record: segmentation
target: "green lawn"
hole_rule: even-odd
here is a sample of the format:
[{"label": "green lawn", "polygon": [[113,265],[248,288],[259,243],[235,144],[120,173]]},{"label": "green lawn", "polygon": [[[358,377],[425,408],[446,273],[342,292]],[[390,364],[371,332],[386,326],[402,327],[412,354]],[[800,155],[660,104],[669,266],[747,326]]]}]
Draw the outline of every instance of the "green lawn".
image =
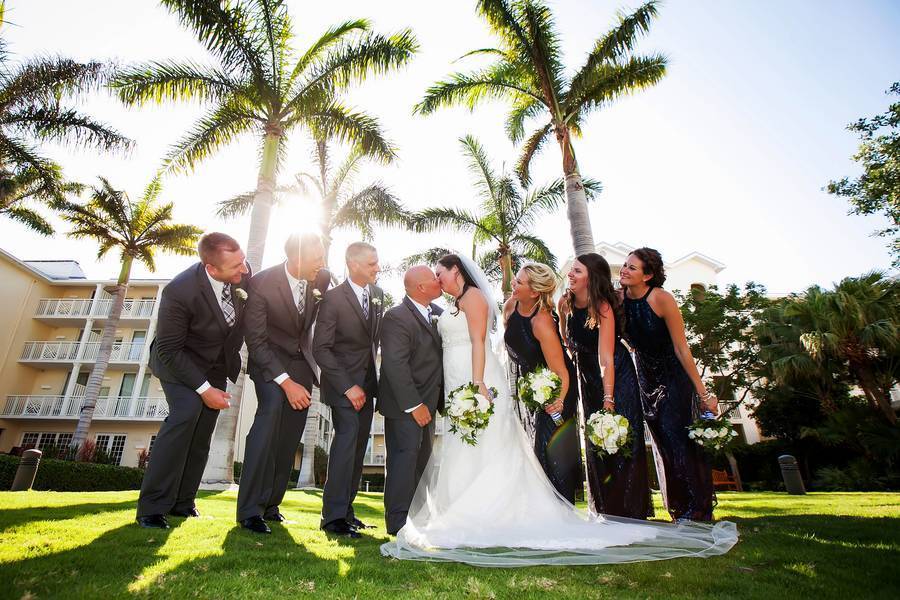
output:
[{"label": "green lawn", "polygon": [[137,492],[57,493],[47,492],[0,493],[0,598],[103,598],[137,596],[175,598],[229,598],[314,596],[320,598],[550,598],[778,598],[788,596],[853,599],[875,597],[900,598],[900,493],[815,493],[801,498],[772,493],[721,493],[717,516],[737,521],[742,541],[727,555],[707,560],[689,559],[611,566],[484,569],[462,565],[385,560],[377,549],[385,539],[379,493],[361,495],[359,517],[380,527],[360,540],[330,539],[317,529],[321,493],[291,491],[281,509],[291,521],[285,526],[275,525],[271,536],[258,536],[242,530],[234,524],[235,494],[204,494],[198,501],[202,519],[172,519],[173,528],[167,531],[140,529],[133,522]]}]

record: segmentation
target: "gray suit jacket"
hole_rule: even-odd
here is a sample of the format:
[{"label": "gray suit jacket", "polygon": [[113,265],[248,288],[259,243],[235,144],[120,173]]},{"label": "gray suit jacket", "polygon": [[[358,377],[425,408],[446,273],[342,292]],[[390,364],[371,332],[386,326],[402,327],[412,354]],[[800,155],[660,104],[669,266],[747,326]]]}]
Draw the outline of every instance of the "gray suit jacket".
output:
[{"label": "gray suit jacket", "polygon": [[[409,297],[404,297],[403,302],[386,313],[381,330],[381,347],[382,351],[380,388],[378,411],[387,418],[400,418],[405,415],[405,411],[424,403],[433,414],[440,402],[443,392],[442,354],[441,341],[435,325],[428,323]],[[441,315],[442,309],[431,303],[433,315]]]},{"label": "gray suit jacket", "polygon": [[320,304],[313,340],[313,354],[321,372],[322,401],[329,406],[351,406],[344,393],[354,385],[360,385],[370,399],[379,395],[375,361],[382,318],[384,296],[382,290],[376,286],[369,286],[370,307],[369,318],[365,318],[358,300],[348,281],[344,282],[326,292]]}]

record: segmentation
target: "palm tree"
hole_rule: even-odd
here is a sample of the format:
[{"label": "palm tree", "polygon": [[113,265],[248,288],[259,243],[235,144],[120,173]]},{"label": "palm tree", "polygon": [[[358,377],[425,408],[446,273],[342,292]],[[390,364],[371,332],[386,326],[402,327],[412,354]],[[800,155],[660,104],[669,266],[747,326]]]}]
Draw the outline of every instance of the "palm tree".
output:
[{"label": "palm tree", "polygon": [[0,214],[23,223],[29,228],[43,235],[50,235],[55,232],[47,218],[33,208],[31,204],[38,203],[56,208],[64,204],[66,194],[80,193],[83,188],[80,184],[63,181],[61,170],[57,165],[50,164],[48,168],[52,182],[48,184],[44,173],[32,166],[17,167],[10,171],[0,168]]},{"label": "palm tree", "polygon": [[[475,185],[481,205],[480,212],[474,213],[457,208],[443,207],[428,208],[410,216],[411,228],[420,232],[446,228],[460,229],[473,234],[473,258],[479,262],[489,278],[500,283],[505,298],[509,296],[514,273],[525,259],[544,263],[555,269],[557,265],[555,257],[542,239],[532,233],[537,217],[557,209],[565,201],[563,180],[557,180],[546,186],[524,191],[511,175],[498,173],[491,168],[485,150],[473,136],[465,136],[459,140],[469,163],[469,168],[475,177]],[[590,198],[600,191],[600,183],[587,179],[583,184]],[[477,257],[477,246],[489,244],[489,250]]]},{"label": "palm tree", "polygon": [[85,441],[101,386],[111,355],[114,336],[121,314],[134,259],[139,261],[155,272],[155,254],[160,251],[189,256],[195,254],[197,241],[202,231],[196,226],[172,223],[173,203],[159,205],[157,201],[161,191],[160,178],[155,178],[147,187],[139,200],[135,203],[122,191],[114,189],[108,181],[101,177],[99,186],[93,186],[90,199],[86,204],[67,202],[60,207],[62,218],[73,226],[68,236],[78,239],[91,238],[99,243],[98,260],[112,249],[119,249],[121,256],[121,269],[116,285],[105,290],[114,296],[110,315],[104,325],[97,358],[88,380],[78,423],[71,443],[72,447],[78,447]]},{"label": "palm tree", "polygon": [[247,251],[248,263],[254,271],[261,266],[279,166],[286,149],[288,132],[301,127],[320,135],[360,145],[367,154],[387,162],[394,158],[394,150],[385,139],[375,118],[343,105],[337,94],[369,74],[382,74],[407,63],[417,49],[417,42],[409,29],[389,36],[373,33],[367,20],[351,20],[332,27],[299,54],[292,51],[293,27],[284,0],[161,0],[163,4],[187,26],[218,62],[213,66],[173,60],[138,65],[122,71],[111,84],[124,103],[138,105],[155,102],[198,100],[214,105],[170,151],[164,162],[164,170],[175,172],[190,171],[221,148],[248,134],[262,140],[260,168],[251,210],[251,221]]},{"label": "palm tree", "polygon": [[[13,173],[30,181],[41,179],[43,192],[54,195],[66,193],[65,189],[58,187],[62,182],[55,164],[40,152],[38,143],[64,143],[76,146],[110,150],[129,147],[131,142],[109,126],[94,120],[65,104],[73,95],[98,89],[107,79],[107,69],[102,63],[94,61],[83,63],[60,57],[38,57],[16,64],[7,49],[5,41],[0,36],[0,168],[7,174]],[[26,213],[6,211],[10,216],[24,220],[29,226],[46,229],[47,223]],[[4,25],[4,2],[0,2],[0,28]]]},{"label": "palm tree", "polygon": [[[388,36],[373,33],[367,20],[350,20],[330,28],[302,52],[294,52],[292,23],[284,0],[160,0],[194,34],[217,62],[211,66],[174,60],[150,63],[123,70],[111,85],[126,104],[196,100],[214,105],[171,150],[164,162],[164,171],[188,172],[223,147],[248,134],[262,141],[260,167],[252,205],[247,258],[252,271],[261,268],[279,166],[287,145],[287,133],[299,128],[308,129],[319,139],[331,138],[361,146],[367,154],[387,162],[393,159],[394,151],[383,135],[376,119],[342,104],[338,94],[371,74],[383,74],[408,63],[418,46],[410,29]],[[233,405],[220,416],[204,478],[212,486],[231,481],[234,445],[244,381],[244,366],[236,383],[228,385]],[[242,349],[242,365],[246,366],[246,351]]]},{"label": "palm tree", "polygon": [[887,278],[882,273],[874,272],[862,276],[845,278],[830,292],[815,286],[807,290],[803,301],[789,306],[787,310],[807,323],[808,327],[799,338],[805,351],[817,362],[837,361],[846,365],[852,380],[862,390],[869,405],[893,424],[897,424],[897,416],[891,405],[890,390],[900,379],[900,282],[895,278]]},{"label": "palm tree", "polygon": [[[622,95],[655,85],[665,74],[667,60],[663,55],[634,56],[633,50],[638,38],[649,30],[651,22],[657,13],[657,0],[651,0],[629,15],[620,14],[618,23],[595,43],[584,64],[571,77],[567,76],[560,48],[561,44],[551,10],[540,0],[478,0],[478,10],[498,39],[499,47],[476,50],[467,54],[496,57],[496,61],[486,68],[468,73],[456,73],[429,88],[425,97],[415,108],[416,113],[429,114],[441,107],[462,104],[471,109],[484,100],[501,99],[511,103],[505,129],[513,143],[525,142],[516,170],[524,186],[530,182],[530,163],[552,133],[561,149],[569,221],[576,255],[594,251],[593,237],[587,207],[587,200],[571,137],[581,135],[585,119],[590,112],[608,105]],[[544,123],[526,137],[526,123],[539,117]]]},{"label": "palm tree", "polygon": [[[336,229],[348,228],[359,230],[364,240],[372,240],[375,225],[398,225],[406,222],[408,213],[397,197],[381,182],[372,182],[359,189],[352,184],[366,156],[362,148],[357,145],[337,166],[333,166],[330,145],[326,140],[316,141],[313,155],[318,172],[299,172],[294,175],[292,184],[277,187],[273,202],[276,206],[300,197],[302,202],[309,203],[314,207],[321,207],[322,217],[320,225],[326,252],[326,261],[332,238],[332,232]],[[218,203],[217,216],[228,218],[244,214],[252,209],[254,192],[248,192]],[[314,202],[309,202],[311,196]]]}]

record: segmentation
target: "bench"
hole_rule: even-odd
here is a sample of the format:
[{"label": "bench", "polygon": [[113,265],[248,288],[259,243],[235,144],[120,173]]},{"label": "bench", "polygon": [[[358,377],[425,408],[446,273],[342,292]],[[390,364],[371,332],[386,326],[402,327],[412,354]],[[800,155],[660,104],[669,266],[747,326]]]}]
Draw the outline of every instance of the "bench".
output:
[{"label": "bench", "polygon": [[713,469],[712,474],[714,489],[721,489],[738,491],[738,486],[736,480],[726,471]]}]

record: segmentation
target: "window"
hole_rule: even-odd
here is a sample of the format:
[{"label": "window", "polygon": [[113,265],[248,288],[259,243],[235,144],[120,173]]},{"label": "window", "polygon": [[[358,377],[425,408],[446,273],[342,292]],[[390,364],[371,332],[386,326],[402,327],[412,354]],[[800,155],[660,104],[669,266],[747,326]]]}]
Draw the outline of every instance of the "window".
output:
[{"label": "window", "polygon": [[148,459],[151,452],[155,442],[157,435],[153,435],[150,437],[150,441],[147,449]]},{"label": "window", "polygon": [[21,444],[22,448],[36,448],[43,451],[49,448],[65,448],[72,442],[73,433],[47,432],[25,432]]},{"label": "window", "polygon": [[23,436],[23,438],[21,446],[24,448],[35,448],[38,444],[40,433],[32,432],[26,432]]},{"label": "window", "polygon": [[95,440],[97,450],[106,452],[109,456],[112,464],[119,465],[124,451],[126,435],[122,434],[97,434]]}]

